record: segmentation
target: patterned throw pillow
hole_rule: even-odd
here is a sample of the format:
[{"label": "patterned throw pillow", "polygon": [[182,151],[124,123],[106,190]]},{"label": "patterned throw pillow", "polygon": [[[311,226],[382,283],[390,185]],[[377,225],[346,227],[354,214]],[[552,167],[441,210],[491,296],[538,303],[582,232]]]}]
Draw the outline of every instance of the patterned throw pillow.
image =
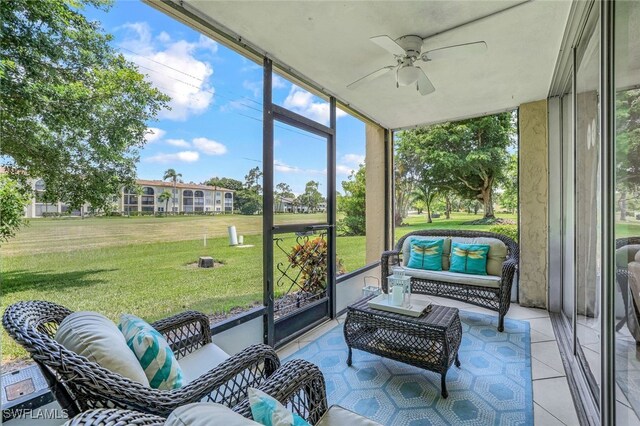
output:
[{"label": "patterned throw pillow", "polygon": [[440,271],[442,270],[442,259],[444,240],[440,239],[441,240],[416,240],[411,242],[410,251],[410,257],[407,265],[409,268]]},{"label": "patterned throw pillow", "polygon": [[257,389],[250,387],[248,390],[249,402],[253,420],[265,426],[309,426],[311,425],[298,415],[291,412],[278,401],[274,398],[263,392]]},{"label": "patterned throw pillow", "polygon": [[140,363],[149,381],[150,386],[157,389],[168,390],[179,388],[182,386],[183,378],[183,373],[173,352],[166,341],[161,334],[150,325],[143,320],[133,315],[125,314],[120,317],[119,329],[122,332],[129,347],[133,352]]},{"label": "patterned throw pillow", "polygon": [[490,247],[489,245],[481,244],[465,244],[453,242],[451,250],[450,272],[454,272],[481,275],[487,275],[487,257]]}]

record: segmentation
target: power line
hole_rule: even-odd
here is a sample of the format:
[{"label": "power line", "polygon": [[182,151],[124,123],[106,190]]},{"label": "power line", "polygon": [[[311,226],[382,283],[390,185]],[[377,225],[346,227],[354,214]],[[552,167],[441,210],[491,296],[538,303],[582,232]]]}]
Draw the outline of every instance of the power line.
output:
[{"label": "power line", "polygon": [[[203,79],[195,76],[176,68],[148,57],[135,52],[135,51],[123,47],[119,47],[123,50],[130,52],[139,57],[150,61],[165,67],[182,74],[200,82],[204,83],[206,81]],[[230,91],[228,92],[238,96],[243,99],[256,103],[258,105],[262,106],[262,103],[246,96],[238,95]],[[137,65],[144,68],[150,69],[138,64]]]}]

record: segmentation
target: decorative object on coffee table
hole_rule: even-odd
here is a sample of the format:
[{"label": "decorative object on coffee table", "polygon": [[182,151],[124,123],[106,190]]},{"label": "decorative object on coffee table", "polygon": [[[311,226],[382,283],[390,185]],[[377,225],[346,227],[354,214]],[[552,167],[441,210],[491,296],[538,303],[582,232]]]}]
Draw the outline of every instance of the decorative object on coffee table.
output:
[{"label": "decorative object on coffee table", "polygon": [[462,336],[462,329],[458,309],[433,304],[430,312],[417,318],[370,308],[368,303],[373,297],[367,297],[349,306],[344,326],[344,336],[349,349],[347,361],[347,365],[352,365],[352,349],[358,349],[441,374],[441,396],[447,399],[446,376],[449,367],[454,363],[459,368],[458,351]]},{"label": "decorative object on coffee table", "polygon": [[407,303],[401,306],[397,306],[390,302],[389,296],[385,294],[381,294],[369,300],[367,305],[371,308],[385,311],[400,314],[407,315],[411,317],[419,317],[431,310],[431,305],[427,300],[415,298],[411,303]]}]

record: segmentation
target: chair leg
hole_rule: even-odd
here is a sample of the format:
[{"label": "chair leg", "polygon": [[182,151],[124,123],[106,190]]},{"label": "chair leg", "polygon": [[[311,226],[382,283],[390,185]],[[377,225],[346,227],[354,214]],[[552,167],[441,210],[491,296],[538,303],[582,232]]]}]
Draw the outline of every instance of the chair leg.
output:
[{"label": "chair leg", "polygon": [[618,323],[615,328],[616,332],[621,330],[625,324],[626,322],[626,314],[625,317],[621,319]]},{"label": "chair leg", "polygon": [[503,332],[504,330],[504,320],[505,314],[499,314],[499,319],[498,330],[499,332]]}]

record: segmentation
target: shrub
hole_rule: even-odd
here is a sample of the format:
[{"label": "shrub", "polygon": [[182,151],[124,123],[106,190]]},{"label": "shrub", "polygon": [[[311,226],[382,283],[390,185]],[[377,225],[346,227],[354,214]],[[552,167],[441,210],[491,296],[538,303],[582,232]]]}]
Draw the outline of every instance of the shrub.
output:
[{"label": "shrub", "polygon": [[0,175],[0,241],[6,241],[15,236],[16,232],[26,223],[24,219],[24,209],[29,200],[27,195],[17,182],[6,175]]},{"label": "shrub", "polygon": [[488,231],[491,232],[501,234],[506,236],[512,239],[517,242],[518,240],[518,227],[515,225],[494,225],[489,227]]},{"label": "shrub", "polygon": [[[302,291],[308,292],[314,294],[318,294],[322,292],[326,289],[327,266],[327,260],[328,248],[326,240],[319,236],[313,239],[307,239],[304,243],[293,246],[291,251],[287,256],[292,267],[300,269],[301,272],[299,281],[299,285]],[[336,264],[336,273],[339,275],[346,273],[342,259],[337,259]]]}]

